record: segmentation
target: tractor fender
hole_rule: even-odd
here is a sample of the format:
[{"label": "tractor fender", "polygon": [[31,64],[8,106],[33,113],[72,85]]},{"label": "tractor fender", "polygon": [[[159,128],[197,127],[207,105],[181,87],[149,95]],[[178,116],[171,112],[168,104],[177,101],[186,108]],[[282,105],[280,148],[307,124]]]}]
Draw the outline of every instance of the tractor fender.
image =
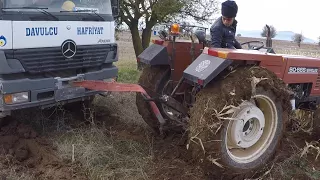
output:
[{"label": "tractor fender", "polygon": [[185,69],[183,73],[183,77],[193,83],[199,84],[200,85],[204,87],[213,79],[218,75],[230,65],[231,65],[233,61],[228,59],[225,59],[205,54],[204,53],[199,56]]},{"label": "tractor fender", "polygon": [[142,63],[144,63],[150,65],[169,65],[169,56],[167,50],[168,49],[164,46],[156,44],[152,44],[147,48],[138,56],[138,60]]}]

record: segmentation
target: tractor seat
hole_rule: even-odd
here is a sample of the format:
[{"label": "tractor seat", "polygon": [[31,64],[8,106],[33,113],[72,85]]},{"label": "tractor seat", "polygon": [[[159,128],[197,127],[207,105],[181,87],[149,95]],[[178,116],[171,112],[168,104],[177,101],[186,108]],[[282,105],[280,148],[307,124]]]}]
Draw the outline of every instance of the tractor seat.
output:
[{"label": "tractor seat", "polygon": [[201,30],[196,30],[198,31],[194,31],[196,32],[194,33],[197,38],[200,44],[201,43],[207,43],[206,36],[205,32]]}]

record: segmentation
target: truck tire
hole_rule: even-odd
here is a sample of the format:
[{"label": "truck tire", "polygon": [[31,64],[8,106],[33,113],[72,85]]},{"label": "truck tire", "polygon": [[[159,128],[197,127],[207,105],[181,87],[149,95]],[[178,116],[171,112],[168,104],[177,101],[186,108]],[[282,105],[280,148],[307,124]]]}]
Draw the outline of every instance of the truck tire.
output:
[{"label": "truck tire", "polygon": [[90,97],[90,99],[87,99],[83,101],[78,101],[69,103],[64,105],[65,108],[69,110],[75,111],[79,111],[79,110],[84,108],[82,107],[86,107],[87,108],[91,106],[93,102],[95,96],[91,96],[93,97]]},{"label": "truck tire", "polygon": [[[285,129],[285,124],[288,119],[291,107],[285,84],[272,73],[267,70],[260,68],[241,67],[232,74],[225,78],[211,84],[206,87],[197,94],[195,103],[190,112],[188,148],[191,152],[193,158],[203,167],[204,171],[225,179],[243,179],[250,176],[260,168],[265,166],[272,158],[280,144],[283,132]],[[269,79],[260,81],[254,88],[251,84],[250,78],[254,76],[258,78],[265,77]],[[253,94],[252,88],[256,90]]]},{"label": "truck tire", "polygon": [[83,120],[87,120],[90,116],[91,111],[90,113],[88,109],[88,108],[92,108],[93,100],[94,102],[95,95],[94,95],[89,98],[91,99],[87,99],[83,101],[78,101],[69,103],[64,105],[64,108],[72,113],[75,113],[76,115],[80,115],[81,119]]},{"label": "truck tire", "polygon": [[[170,76],[170,66],[145,66],[142,71],[141,75],[138,82],[146,91],[151,97],[157,96],[162,94],[166,84],[169,80]],[[137,93],[136,98],[136,105],[139,113],[143,119],[153,131],[154,133],[159,134],[159,124],[156,118],[152,112],[151,108],[148,102],[146,102],[140,93]],[[156,102],[156,106],[157,105],[162,115],[166,120],[166,124],[164,128],[170,131],[182,131],[182,127],[176,125],[171,119],[171,117],[169,117],[166,109],[164,109],[165,106],[160,103]]]}]

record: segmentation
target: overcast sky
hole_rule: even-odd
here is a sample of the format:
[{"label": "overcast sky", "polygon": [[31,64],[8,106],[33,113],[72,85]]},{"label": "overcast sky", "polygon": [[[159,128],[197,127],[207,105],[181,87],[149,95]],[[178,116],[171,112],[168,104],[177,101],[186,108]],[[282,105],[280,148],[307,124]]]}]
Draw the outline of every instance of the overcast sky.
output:
[{"label": "overcast sky", "polygon": [[[261,31],[266,24],[271,25],[275,27],[277,31],[292,31],[296,33],[302,33],[306,37],[318,41],[318,37],[320,36],[320,22],[319,24],[318,19],[320,12],[320,0],[235,0],[238,5],[238,10],[237,19],[238,23],[237,30],[257,30]],[[210,28],[211,24],[205,23],[204,26]],[[193,24],[199,24],[191,20],[187,20]],[[221,3],[225,1],[226,0],[215,0]],[[222,14],[217,14],[219,15],[214,15],[215,18]],[[221,4],[219,5],[221,8]]]},{"label": "overcast sky", "polygon": [[[238,23],[238,29],[245,30],[261,30],[265,24],[272,25],[279,31],[292,31],[298,33],[302,32],[304,36],[315,40],[320,36],[320,24],[318,21],[320,4],[320,0],[235,0],[238,5],[238,13],[237,17]],[[223,2],[225,0],[219,0]]]}]

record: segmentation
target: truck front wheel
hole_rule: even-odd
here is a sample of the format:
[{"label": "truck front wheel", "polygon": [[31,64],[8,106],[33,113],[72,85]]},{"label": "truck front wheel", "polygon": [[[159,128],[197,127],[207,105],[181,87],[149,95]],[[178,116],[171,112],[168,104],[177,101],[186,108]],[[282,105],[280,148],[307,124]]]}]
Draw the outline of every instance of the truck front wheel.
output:
[{"label": "truck front wheel", "polygon": [[83,101],[79,101],[68,103],[63,106],[64,108],[72,113],[76,113],[76,115],[81,115],[81,118],[83,118],[83,120],[88,120],[86,119],[90,118],[90,113],[92,113],[89,108],[92,108],[93,100],[94,102],[95,95],[94,95],[90,97],[90,98]]}]

